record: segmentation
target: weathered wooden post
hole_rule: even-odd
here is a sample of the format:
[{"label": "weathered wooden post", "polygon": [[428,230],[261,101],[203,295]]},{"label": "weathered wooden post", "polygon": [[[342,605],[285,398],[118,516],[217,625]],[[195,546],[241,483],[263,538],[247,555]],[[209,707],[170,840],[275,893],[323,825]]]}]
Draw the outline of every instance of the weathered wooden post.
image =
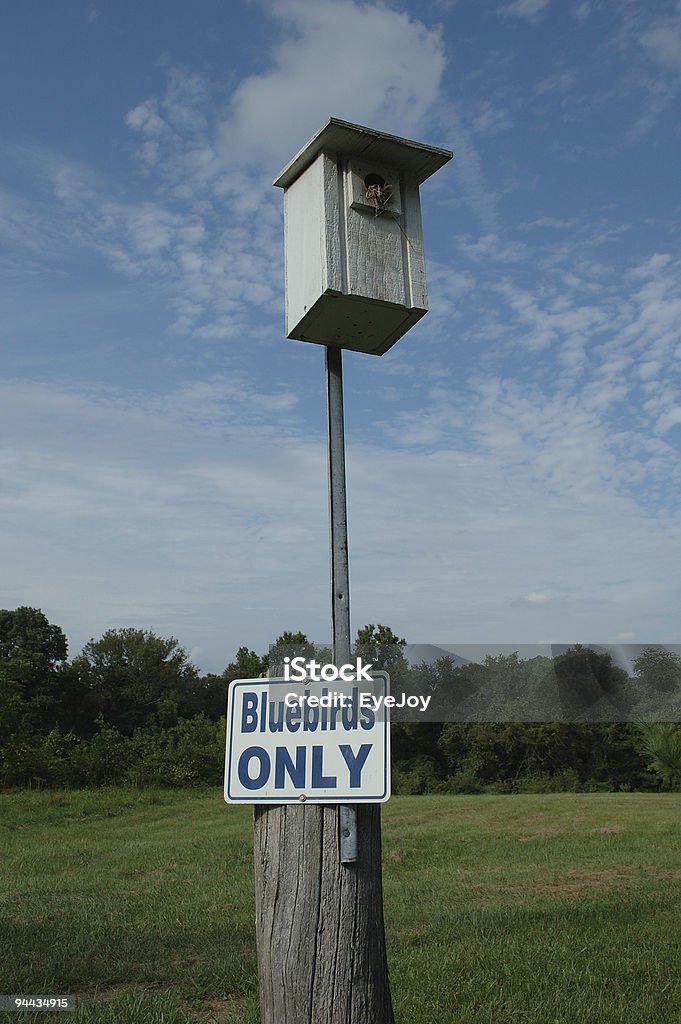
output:
[{"label": "weathered wooden post", "polygon": [[[333,652],[336,667],[351,660],[342,392],[342,348],[382,356],[427,310],[425,271],[418,186],[453,156],[449,151],[426,146],[331,118],[279,175],[273,184],[285,189],[286,337],[326,346],[331,541]],[[376,802],[340,805],[290,803],[255,807],[254,830],[257,940],[262,1024],[392,1024],[393,1016],[388,978],[382,903],[380,805]],[[243,776],[247,786],[259,784],[250,778],[247,764]]]}]

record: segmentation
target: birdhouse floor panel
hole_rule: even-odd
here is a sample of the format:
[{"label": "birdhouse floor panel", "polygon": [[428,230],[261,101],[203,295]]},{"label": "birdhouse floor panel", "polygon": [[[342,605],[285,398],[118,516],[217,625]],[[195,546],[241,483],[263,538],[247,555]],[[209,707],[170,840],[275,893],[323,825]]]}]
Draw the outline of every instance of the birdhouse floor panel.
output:
[{"label": "birdhouse floor panel", "polygon": [[364,299],[356,296],[327,293],[322,295],[301,320],[288,331],[288,338],[378,355],[385,354],[425,313],[427,309],[419,308],[406,309],[403,305]]}]

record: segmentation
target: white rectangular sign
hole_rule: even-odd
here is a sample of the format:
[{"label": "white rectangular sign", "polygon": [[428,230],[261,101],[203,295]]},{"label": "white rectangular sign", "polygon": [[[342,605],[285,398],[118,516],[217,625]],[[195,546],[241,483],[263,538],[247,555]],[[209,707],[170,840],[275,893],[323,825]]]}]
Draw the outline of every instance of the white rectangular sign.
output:
[{"label": "white rectangular sign", "polygon": [[330,684],[264,678],[232,681],[228,697],[224,799],[229,803],[280,804],[295,802],[337,803],[384,802],[390,797],[390,751],[389,712],[384,700],[389,695],[389,678],[386,672],[372,672],[372,681],[335,681]]}]

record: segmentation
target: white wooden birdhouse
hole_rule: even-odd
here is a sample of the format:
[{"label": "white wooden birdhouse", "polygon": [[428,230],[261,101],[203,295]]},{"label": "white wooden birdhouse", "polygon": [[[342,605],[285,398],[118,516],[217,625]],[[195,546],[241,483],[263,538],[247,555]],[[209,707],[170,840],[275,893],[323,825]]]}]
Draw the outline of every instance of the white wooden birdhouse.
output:
[{"label": "white wooden birdhouse", "polygon": [[285,189],[286,334],[289,338],[382,355],[428,311],[419,194],[419,185],[453,157],[450,151],[417,143],[331,118],[274,180],[274,185]]}]

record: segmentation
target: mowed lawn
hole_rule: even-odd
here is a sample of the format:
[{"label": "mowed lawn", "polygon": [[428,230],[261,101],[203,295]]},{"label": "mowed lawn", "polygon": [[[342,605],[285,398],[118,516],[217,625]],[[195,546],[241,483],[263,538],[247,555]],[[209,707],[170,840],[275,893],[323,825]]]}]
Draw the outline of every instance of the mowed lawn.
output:
[{"label": "mowed lawn", "polygon": [[[393,797],[383,811],[385,911],[394,1005],[397,1024],[673,1024],[681,1021],[681,795],[601,794],[597,795]],[[175,1024],[197,1021],[254,1024],[258,1021],[250,808],[226,807],[219,792],[110,791],[0,794],[0,994],[75,994],[79,1008],[73,1014],[0,1014],[6,1020]]]}]

